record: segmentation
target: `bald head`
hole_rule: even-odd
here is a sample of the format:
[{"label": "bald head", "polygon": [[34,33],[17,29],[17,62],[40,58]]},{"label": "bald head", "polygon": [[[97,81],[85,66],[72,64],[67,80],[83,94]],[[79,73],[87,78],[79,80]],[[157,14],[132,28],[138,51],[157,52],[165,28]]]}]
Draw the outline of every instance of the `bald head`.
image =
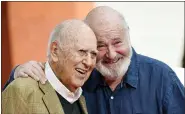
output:
[{"label": "bald head", "polygon": [[78,41],[80,37],[81,38],[83,38],[79,36],[82,35],[87,32],[91,35],[93,36],[94,34],[90,27],[82,21],[80,20],[75,19],[71,19],[69,20],[64,21],[56,26],[52,32],[50,36],[50,39],[48,45],[48,52],[47,56],[48,54],[49,56],[50,50],[49,48],[51,43],[56,40],[59,42],[62,47],[69,46],[69,44],[72,44]]},{"label": "bald head", "polygon": [[128,68],[132,54],[131,45],[129,38],[129,30],[125,20],[123,16],[117,11],[107,6],[101,6],[95,8],[89,12],[84,21],[89,25],[94,32],[96,36],[97,40],[97,45],[99,53],[97,57],[97,61],[96,68],[104,77],[112,79],[116,79],[116,78],[124,76]]},{"label": "bald head", "polygon": [[75,92],[78,88],[82,86],[88,78],[94,67],[96,62],[97,48],[97,41],[94,33],[90,27],[81,20],[71,19],[73,20],[67,20],[56,26],[51,35],[49,43],[49,49],[48,47],[49,53],[48,62],[50,65],[53,71],[58,78],[71,92]]},{"label": "bald head", "polygon": [[[84,21],[93,29],[93,31],[99,28],[99,27],[112,26],[110,27],[114,26],[122,28],[128,28],[128,27],[124,18],[119,12],[107,6],[101,6],[97,7],[90,11],[86,17]],[[105,29],[104,27],[103,29]]]}]

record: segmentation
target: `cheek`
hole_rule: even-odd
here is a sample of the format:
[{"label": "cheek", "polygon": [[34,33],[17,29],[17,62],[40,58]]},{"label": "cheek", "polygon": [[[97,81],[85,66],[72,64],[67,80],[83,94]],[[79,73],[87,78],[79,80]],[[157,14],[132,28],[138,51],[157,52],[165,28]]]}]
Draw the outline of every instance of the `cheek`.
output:
[{"label": "cheek", "polygon": [[116,52],[121,55],[126,56],[130,55],[129,54],[130,49],[128,48],[119,48],[121,49],[116,49]]},{"label": "cheek", "polygon": [[107,51],[103,50],[98,52],[96,63],[97,62],[103,58],[105,56],[106,52]]},{"label": "cheek", "polygon": [[71,63],[73,67],[75,67],[81,64],[83,59],[83,56],[78,55],[74,55],[71,59]]},{"label": "cheek", "polygon": [[83,80],[83,82],[86,82],[90,76],[91,72],[89,73],[88,71],[87,75]]},{"label": "cheek", "polygon": [[97,61],[97,59],[93,60],[92,61],[92,65],[90,66],[92,70],[94,69]]}]

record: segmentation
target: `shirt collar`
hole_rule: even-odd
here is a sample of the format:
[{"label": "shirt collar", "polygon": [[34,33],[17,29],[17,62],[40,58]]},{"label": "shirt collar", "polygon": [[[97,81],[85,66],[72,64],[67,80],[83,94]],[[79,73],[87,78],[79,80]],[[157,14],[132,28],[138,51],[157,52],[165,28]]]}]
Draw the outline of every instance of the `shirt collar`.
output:
[{"label": "shirt collar", "polygon": [[139,64],[139,60],[137,56],[137,54],[133,48],[132,49],[132,54],[131,63],[130,64],[127,72],[124,79],[124,82],[135,88],[137,88],[138,82],[138,78]]},{"label": "shirt collar", "polygon": [[45,70],[46,78],[47,78],[49,82],[56,91],[64,98],[69,102],[72,104],[73,103],[78,100],[82,93],[82,89],[80,88],[77,89],[74,93],[67,89],[58,79],[52,70],[48,62],[46,62],[45,66]]}]

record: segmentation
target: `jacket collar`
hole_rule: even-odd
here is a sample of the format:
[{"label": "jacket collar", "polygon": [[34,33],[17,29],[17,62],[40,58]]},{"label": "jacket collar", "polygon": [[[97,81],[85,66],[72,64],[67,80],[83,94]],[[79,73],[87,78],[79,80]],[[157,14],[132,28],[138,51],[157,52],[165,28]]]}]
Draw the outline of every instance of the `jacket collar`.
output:
[{"label": "jacket collar", "polygon": [[[39,86],[42,91],[44,94],[43,98],[43,102],[44,102],[49,112],[49,113],[54,114],[65,114],[59,99],[57,95],[55,90],[53,88],[47,80],[46,84],[44,84],[44,85],[39,82]],[[87,111],[85,99],[82,95],[79,99],[80,105],[84,113],[84,114],[88,114]]]},{"label": "jacket collar", "polygon": [[55,91],[52,87],[48,81],[44,84],[44,85],[39,82],[39,86],[42,91],[43,91],[44,95],[42,99],[43,99],[43,101],[45,104],[49,112],[50,113],[55,114],[53,113],[60,114],[64,114],[64,111],[61,104],[59,99]]}]

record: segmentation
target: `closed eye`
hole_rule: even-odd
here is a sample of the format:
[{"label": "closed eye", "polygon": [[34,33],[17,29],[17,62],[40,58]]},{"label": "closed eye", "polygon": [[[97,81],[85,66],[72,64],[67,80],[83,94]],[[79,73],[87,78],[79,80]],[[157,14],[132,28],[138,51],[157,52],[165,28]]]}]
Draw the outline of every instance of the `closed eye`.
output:
[{"label": "closed eye", "polygon": [[105,45],[101,44],[97,46],[98,48],[105,47]]},{"label": "closed eye", "polygon": [[85,55],[86,53],[86,51],[81,49],[80,51],[79,49],[79,52],[81,55]]},{"label": "closed eye", "polygon": [[97,53],[95,52],[91,52],[91,54],[93,58],[97,56]]},{"label": "closed eye", "polygon": [[121,41],[116,41],[115,40],[114,45],[122,43]]}]

